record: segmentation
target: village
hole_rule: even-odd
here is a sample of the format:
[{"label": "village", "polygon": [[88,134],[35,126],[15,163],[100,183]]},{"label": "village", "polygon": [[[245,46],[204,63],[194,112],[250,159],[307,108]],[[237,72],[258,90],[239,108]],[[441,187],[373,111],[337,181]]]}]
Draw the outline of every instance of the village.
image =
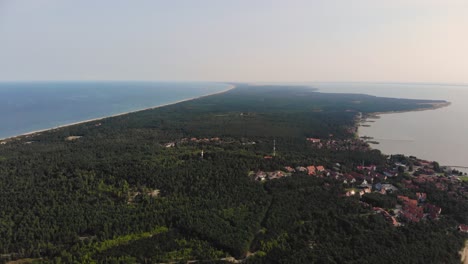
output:
[{"label": "village", "polygon": [[[344,187],[343,197],[356,197],[360,199],[361,204],[365,207],[371,208],[374,213],[381,214],[392,226],[400,226],[409,223],[415,223],[428,220],[435,221],[440,218],[443,208],[431,203],[431,196],[419,190],[421,186],[427,183],[432,183],[439,191],[444,191],[453,196],[462,194],[464,198],[468,198],[468,187],[460,183],[462,173],[449,167],[439,166],[438,162],[432,162],[412,157],[406,157],[402,155],[389,156],[385,166],[369,165],[359,165],[351,170],[342,170],[342,165],[337,162],[330,166],[326,166],[322,164],[305,164],[301,166],[286,165],[281,169],[270,171],[250,171],[249,175],[254,181],[262,182],[295,176],[305,175],[313,177],[333,179]],[[369,150],[369,145],[361,139],[353,139],[341,140],[333,139],[333,135],[329,135],[329,139],[306,138],[306,144],[310,147],[318,149],[326,149],[336,151],[343,151],[347,150],[362,151]],[[177,145],[191,143],[212,144],[235,143],[230,140],[224,140],[218,137],[206,138],[183,138],[177,141],[162,144],[166,148],[172,148]],[[276,142],[274,142],[272,154],[263,156],[263,160],[273,160],[276,155]],[[468,232],[468,225],[460,224],[457,228],[462,232]],[[245,141],[242,145],[255,145],[256,141]],[[381,199],[387,201],[382,204]],[[203,158],[203,149],[200,156]]]},{"label": "village", "polygon": [[[406,157],[402,155],[389,156],[386,165],[379,167],[375,165],[358,165],[350,172],[342,172],[340,163],[336,163],[331,167],[326,167],[322,165],[284,166],[282,170],[268,171],[252,171],[248,174],[255,180],[261,182],[299,175],[333,179],[342,184],[344,188],[343,197],[358,197],[362,205],[372,209],[376,214],[380,214],[392,225],[397,227],[410,223],[415,223],[428,220],[435,221],[440,218],[443,208],[431,203],[431,197],[427,193],[420,191],[420,187],[428,183],[432,184],[439,190],[453,196],[462,195],[464,199],[468,198],[468,187],[463,185],[460,177],[462,173],[449,167],[439,166],[438,162],[432,162],[412,157]],[[306,138],[307,142],[317,148],[329,148],[335,150],[361,150],[369,147],[362,140],[348,140],[344,141],[334,140],[323,140],[316,138]],[[461,224],[457,227],[460,232],[468,233],[468,225]],[[264,159],[273,159],[268,154]]]}]

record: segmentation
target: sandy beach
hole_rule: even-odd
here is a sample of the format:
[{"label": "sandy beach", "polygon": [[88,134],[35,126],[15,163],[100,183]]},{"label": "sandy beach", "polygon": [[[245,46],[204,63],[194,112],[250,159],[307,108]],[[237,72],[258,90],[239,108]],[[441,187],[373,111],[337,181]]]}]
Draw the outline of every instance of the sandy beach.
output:
[{"label": "sandy beach", "polygon": [[22,138],[25,137],[29,137],[39,133],[50,131],[71,126],[76,125],[102,120],[109,118],[121,116],[133,113],[149,110],[155,109],[172,105],[193,100],[224,93],[237,87],[234,85],[229,85],[229,87],[225,90],[205,95],[189,98],[169,103],[141,109],[137,110],[120,113],[114,115],[106,116],[75,122],[62,125],[50,128],[38,130],[33,131],[9,137],[4,138],[0,138],[0,143]]}]

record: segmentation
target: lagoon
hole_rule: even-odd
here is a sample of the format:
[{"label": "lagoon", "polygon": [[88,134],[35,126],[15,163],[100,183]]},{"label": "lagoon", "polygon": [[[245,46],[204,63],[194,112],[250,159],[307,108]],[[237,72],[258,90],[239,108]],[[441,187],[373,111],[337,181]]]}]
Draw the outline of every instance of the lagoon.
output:
[{"label": "lagoon", "polygon": [[318,88],[320,92],[347,93],[359,93],[379,96],[400,98],[445,100],[451,102],[450,106],[433,110],[398,113],[381,114],[379,119],[375,119],[373,123],[366,123],[369,127],[359,127],[359,135],[372,137],[380,144],[371,146],[380,150],[386,154],[401,154],[412,155],[432,161],[437,161],[444,165],[468,167],[468,85],[456,84],[416,84],[394,83],[313,83],[309,86]]}]

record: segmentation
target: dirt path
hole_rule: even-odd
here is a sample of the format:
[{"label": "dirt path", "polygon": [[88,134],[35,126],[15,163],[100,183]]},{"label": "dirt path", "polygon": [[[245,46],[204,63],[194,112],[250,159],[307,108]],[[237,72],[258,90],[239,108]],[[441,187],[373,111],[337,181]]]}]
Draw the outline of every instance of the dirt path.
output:
[{"label": "dirt path", "polygon": [[460,252],[461,256],[461,263],[464,264],[468,264],[468,239],[466,242],[465,240],[465,245],[464,250],[463,248]]}]

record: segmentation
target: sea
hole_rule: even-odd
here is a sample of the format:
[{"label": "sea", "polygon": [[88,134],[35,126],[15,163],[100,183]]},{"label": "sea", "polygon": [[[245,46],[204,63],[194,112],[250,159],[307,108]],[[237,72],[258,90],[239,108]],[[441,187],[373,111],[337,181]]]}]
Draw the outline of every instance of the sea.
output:
[{"label": "sea", "polygon": [[351,93],[366,94],[385,97],[417,99],[447,100],[452,104],[447,107],[424,111],[382,114],[379,119],[372,119],[376,122],[365,123],[370,127],[359,126],[359,135],[372,137],[380,144],[370,145],[386,154],[400,154],[411,155],[431,161],[437,161],[443,165],[450,166],[464,172],[468,172],[468,85],[460,84],[404,83],[313,83],[308,85],[319,89],[320,92],[337,93]]},{"label": "sea", "polygon": [[87,82],[0,82],[0,139],[40,130],[47,129],[82,121],[110,116],[122,113],[130,112],[171,103],[187,99],[194,98],[219,92],[228,89],[230,85],[222,83],[189,82]]}]

